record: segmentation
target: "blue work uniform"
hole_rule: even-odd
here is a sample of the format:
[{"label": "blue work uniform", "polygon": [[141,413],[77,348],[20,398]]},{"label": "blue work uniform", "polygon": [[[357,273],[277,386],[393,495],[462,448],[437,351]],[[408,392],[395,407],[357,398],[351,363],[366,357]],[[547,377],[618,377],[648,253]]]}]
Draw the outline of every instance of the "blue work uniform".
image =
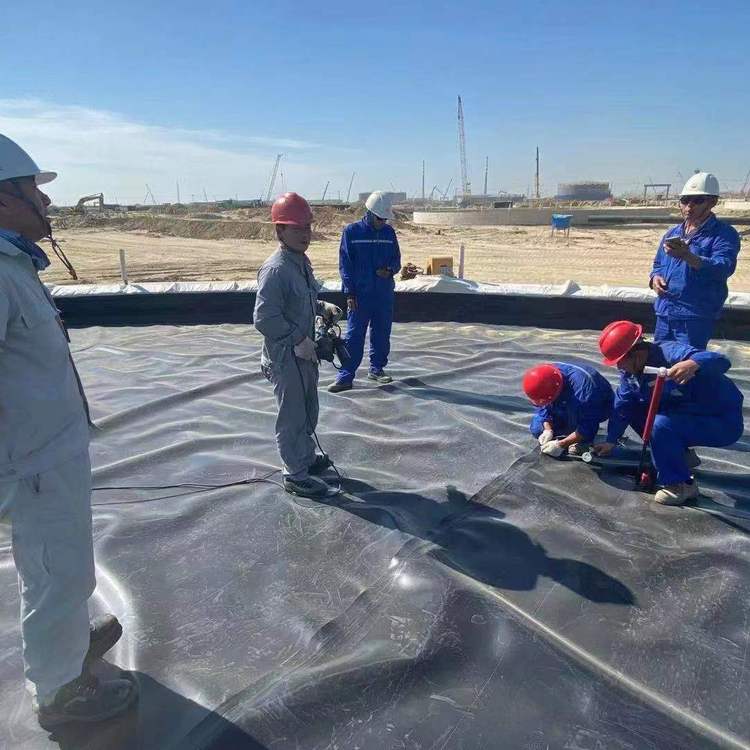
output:
[{"label": "blue work uniform", "polygon": [[[667,286],[666,293],[655,300],[655,310],[657,318],[654,341],[677,341],[701,349],[705,348],[712,335],[716,319],[720,317],[721,311],[728,294],[727,280],[735,272],[740,245],[740,236],[732,226],[719,220],[712,214],[707,221],[691,234],[686,234],[684,223],[671,228],[661,240],[649,278],[659,275],[665,279]],[[704,265],[695,271],[683,260],[669,256],[665,251],[665,239],[678,237],[689,243],[691,252],[699,257]]]},{"label": "blue work uniform", "polygon": [[[665,384],[651,434],[650,446],[659,481],[663,485],[672,485],[689,480],[690,472],[684,459],[687,448],[699,446],[725,447],[737,442],[744,430],[742,410],[743,394],[725,374],[731,367],[731,361],[722,354],[700,350],[692,346],[670,341],[650,344],[646,365],[656,367],[668,367],[690,358],[700,366],[694,377],[683,386],[667,379]],[[623,373],[615,395],[614,410],[609,422],[607,442],[616,443],[629,426],[642,435],[656,375],[637,376]]]},{"label": "blue work uniform", "polygon": [[584,441],[591,442],[597,433],[600,424],[608,419],[612,409],[614,397],[612,388],[608,381],[594,368],[586,365],[575,365],[563,363],[553,363],[563,375],[563,388],[557,399],[546,407],[537,407],[530,425],[530,431],[534,437],[539,437],[544,430],[544,421],[551,423],[556,436],[566,436],[576,431],[581,435]]},{"label": "blue work uniform", "polygon": [[[362,220],[346,226],[342,234],[339,255],[339,264],[343,294],[356,298],[356,309],[348,313],[348,327],[345,340],[350,357],[339,373],[337,381],[351,383],[362,360],[366,331],[370,327],[370,370],[378,373],[386,366],[390,349],[390,336],[393,317],[394,295],[394,276],[401,267],[400,249],[394,228],[387,224],[377,231],[371,224],[368,213]],[[375,272],[383,267],[390,271],[389,278],[382,278]]]}]

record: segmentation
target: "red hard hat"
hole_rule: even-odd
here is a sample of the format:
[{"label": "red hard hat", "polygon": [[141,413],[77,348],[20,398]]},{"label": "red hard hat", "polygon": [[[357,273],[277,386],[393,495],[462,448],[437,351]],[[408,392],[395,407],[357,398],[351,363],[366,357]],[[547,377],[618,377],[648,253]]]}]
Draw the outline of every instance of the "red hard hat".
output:
[{"label": "red hard hat", "polygon": [[271,216],[273,224],[281,224],[299,226],[306,226],[312,223],[313,215],[309,204],[303,197],[293,192],[287,192],[278,198],[271,207]]},{"label": "red hard hat", "polygon": [[643,331],[642,325],[627,321],[616,321],[609,324],[602,332],[599,338],[599,348],[604,357],[603,364],[611,366],[616,366],[640,339]]},{"label": "red hard hat", "polygon": [[545,406],[553,402],[561,393],[563,386],[563,376],[560,370],[552,364],[540,364],[528,370],[523,376],[523,390],[535,406]]}]

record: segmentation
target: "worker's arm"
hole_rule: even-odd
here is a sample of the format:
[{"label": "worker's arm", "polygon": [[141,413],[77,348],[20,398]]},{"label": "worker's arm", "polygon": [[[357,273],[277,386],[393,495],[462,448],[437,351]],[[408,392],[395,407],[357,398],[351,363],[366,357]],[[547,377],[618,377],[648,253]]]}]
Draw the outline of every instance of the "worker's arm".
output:
[{"label": "worker's arm", "polygon": [[664,281],[665,277],[664,274],[666,273],[665,266],[666,256],[664,250],[664,242],[666,235],[660,241],[649,278],[649,286],[658,293],[661,285],[657,282],[654,281],[655,276]]},{"label": "worker's arm", "polygon": [[285,283],[280,268],[261,268],[258,277],[258,286],[253,321],[256,328],[263,336],[272,341],[291,347],[303,340],[307,336],[306,332],[302,331],[286,317],[284,309],[285,294]]},{"label": "worker's arm", "polygon": [[700,370],[709,375],[716,376],[725,374],[731,367],[731,361],[724,355],[718,352],[706,351],[695,351],[689,358],[698,365]]},{"label": "worker's arm", "polygon": [[400,248],[395,230],[392,230],[393,236],[392,255],[388,265],[388,267],[394,276],[401,269],[401,259]]},{"label": "worker's arm", "polygon": [[356,297],[356,287],[354,277],[354,262],[355,262],[353,245],[348,242],[348,232],[344,230],[341,237],[339,252],[339,268],[342,281],[342,292],[348,297]]},{"label": "worker's arm", "polygon": [[632,420],[636,411],[643,402],[643,397],[637,384],[623,373],[619,386],[615,392],[613,411],[608,421],[606,443],[615,444],[621,439]]},{"label": "worker's arm", "polygon": [[720,281],[728,279],[736,270],[737,259],[740,248],[740,237],[735,231],[717,239],[714,244],[712,254],[708,256],[703,256],[690,252],[691,257],[685,261],[702,277]]},{"label": "worker's arm", "polygon": [[[717,376],[726,373],[731,367],[731,362],[725,355],[716,352],[701,350],[686,344],[671,341],[663,342],[659,345],[663,352],[669,365],[668,376],[680,383],[687,382],[700,368],[706,375]],[[684,377],[685,373],[689,377]]]}]

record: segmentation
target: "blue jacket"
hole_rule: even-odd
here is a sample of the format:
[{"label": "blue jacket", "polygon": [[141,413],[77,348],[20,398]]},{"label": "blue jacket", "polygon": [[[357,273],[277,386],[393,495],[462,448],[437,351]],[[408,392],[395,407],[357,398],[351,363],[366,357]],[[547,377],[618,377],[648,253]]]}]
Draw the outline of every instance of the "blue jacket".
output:
[{"label": "blue jacket", "polygon": [[395,275],[401,267],[400,250],[394,229],[388,224],[376,231],[365,217],[360,221],[347,225],[342,233],[339,257],[339,266],[342,283],[342,291],[347,295],[364,298],[370,296],[388,296],[393,294],[394,284],[393,277],[383,278],[377,276],[376,269],[386,267]]},{"label": "blue jacket", "polygon": [[595,368],[585,365],[581,366],[563,363],[554,363],[563,375],[563,388],[557,399],[548,406],[537,408],[536,413],[542,420],[551,422],[554,426],[556,422],[565,424],[571,431],[576,430],[586,440],[593,440],[601,423],[609,417],[612,408],[613,398],[612,386]]},{"label": "blue jacket", "polygon": [[[742,410],[743,396],[737,387],[725,374],[731,368],[731,362],[727,357],[716,352],[703,351],[679,342],[667,341],[659,343],[651,343],[646,365],[657,367],[670,367],[680,361],[691,359],[701,366],[694,376],[686,385],[679,385],[673,381],[666,380],[658,410],[659,414],[675,413],[701,415],[724,415]],[[656,376],[652,375],[637,376],[621,373],[620,383],[615,393],[614,411],[609,421],[607,441],[615,443],[622,437],[628,425],[642,418],[649,405]]]},{"label": "blue jacket", "polygon": [[[727,279],[734,273],[740,248],[740,238],[738,232],[730,225],[712,216],[690,238],[684,235],[684,224],[673,226],[661,239],[650,276],[661,275],[667,282],[667,293],[655,300],[655,314],[677,319],[704,318],[713,319],[718,318],[728,294]],[[702,259],[703,265],[699,270],[694,270],[684,261],[668,256],[664,249],[664,240],[673,237],[681,237],[689,242],[691,251]]]}]

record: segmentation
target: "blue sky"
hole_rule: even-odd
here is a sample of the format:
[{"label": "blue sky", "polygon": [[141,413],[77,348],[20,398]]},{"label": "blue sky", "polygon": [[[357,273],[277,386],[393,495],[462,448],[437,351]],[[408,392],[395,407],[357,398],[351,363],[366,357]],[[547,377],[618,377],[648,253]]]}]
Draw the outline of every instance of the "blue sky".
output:
[{"label": "blue sky", "polygon": [[357,173],[352,192],[393,187],[413,193],[420,189],[421,161],[427,161],[427,190],[457,177],[456,94],[464,99],[470,174],[475,192],[481,192],[485,155],[490,161],[489,190],[526,191],[533,180],[534,146],[541,147],[543,192],[553,194],[560,180],[609,179],[617,192],[635,190],[646,180],[676,182],[696,168],[714,171],[726,187],[739,187],[750,167],[750,103],[746,53],[750,3],[542,2],[312,3],[229,1],[62,3],[40,0],[3,8],[0,51],[0,131],[17,139],[46,167],[59,169],[61,176],[49,192],[58,203],[70,202],[83,193],[104,191],[108,199],[141,201],[148,183],[158,200],[174,200],[179,179],[183,201],[206,191],[209,197],[256,197],[265,191],[276,153],[283,152],[284,187],[318,198],[330,179],[329,197],[345,193],[352,171]]}]

